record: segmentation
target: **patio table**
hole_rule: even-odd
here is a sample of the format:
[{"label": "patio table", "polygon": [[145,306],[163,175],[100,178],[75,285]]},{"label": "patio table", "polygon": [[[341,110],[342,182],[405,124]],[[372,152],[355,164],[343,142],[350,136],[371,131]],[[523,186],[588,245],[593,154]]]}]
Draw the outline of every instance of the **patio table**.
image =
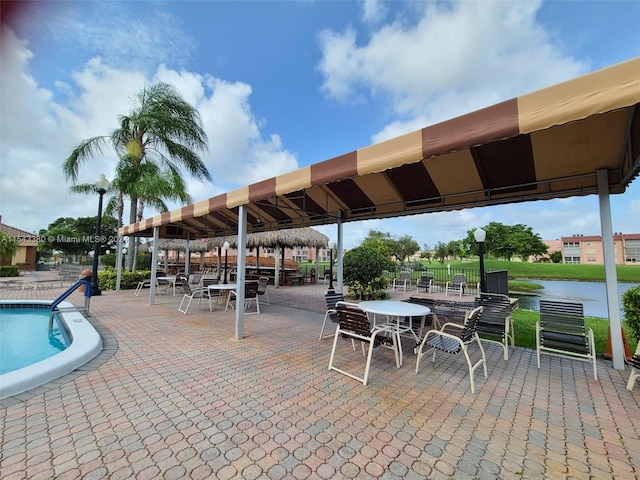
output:
[{"label": "patio table", "polygon": [[[409,335],[419,344],[420,340],[413,329],[412,317],[424,317],[431,313],[431,309],[427,306],[398,301],[382,300],[380,301],[363,301],[358,305],[369,314],[373,314],[373,322],[376,327],[376,315],[385,315],[387,320],[383,325],[393,327],[397,336],[399,352],[400,364],[401,366],[403,356],[400,335]],[[408,321],[404,322],[405,317],[408,317]]]},{"label": "patio table", "polygon": [[210,290],[220,290],[224,294],[225,300],[224,298],[225,304],[225,311],[227,311],[229,305],[230,295],[230,290],[236,290],[237,286],[237,283],[218,283],[216,284],[211,284],[206,287]]}]

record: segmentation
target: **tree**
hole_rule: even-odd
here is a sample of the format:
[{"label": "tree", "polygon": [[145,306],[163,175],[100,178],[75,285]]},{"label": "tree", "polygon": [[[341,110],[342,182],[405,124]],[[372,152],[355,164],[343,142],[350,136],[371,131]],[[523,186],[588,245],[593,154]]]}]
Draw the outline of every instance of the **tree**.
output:
[{"label": "tree", "polygon": [[453,240],[448,242],[446,246],[447,256],[451,258],[457,258],[461,261],[465,256],[465,250],[463,246],[463,242],[460,240]]},{"label": "tree", "polygon": [[394,244],[394,240],[389,233],[375,230],[370,230],[367,237],[363,241],[360,246],[365,247],[371,248],[380,252],[386,257],[391,257],[391,248]]},{"label": "tree", "polygon": [[562,261],[562,252],[560,251],[555,251],[550,254],[550,258],[553,263],[561,263]]},{"label": "tree", "polygon": [[421,254],[421,258],[425,258],[430,264],[433,256],[434,256],[432,251],[430,249],[429,245],[425,243],[422,250]]},{"label": "tree", "polygon": [[[484,248],[485,254],[494,258],[503,258],[509,261],[515,256],[525,259],[531,256],[547,254],[548,247],[542,240],[539,234],[534,234],[531,228],[521,224],[510,226],[504,225],[498,222],[492,222],[483,228],[487,233]],[[471,255],[478,255],[478,246],[473,234],[474,230],[469,230],[463,242],[464,247]]]},{"label": "tree", "polygon": [[2,260],[8,260],[10,263],[13,256],[19,251],[20,247],[18,243],[15,238],[0,231],[0,264]]},{"label": "tree", "polygon": [[449,254],[448,250],[447,245],[442,242],[438,242],[435,247],[434,256],[441,264],[444,264],[445,260],[448,258]]},{"label": "tree", "polygon": [[[82,217],[75,219],[68,217],[60,217],[49,225],[47,229],[40,229],[39,236],[46,238],[46,242],[41,242],[38,248],[42,252],[59,251],[66,255],[86,255],[93,251],[95,239],[95,228],[97,221],[97,216],[93,217]],[[116,219],[110,216],[103,216],[101,234],[104,240],[100,245],[100,254],[104,254],[109,249],[114,250],[118,227]]]},{"label": "tree", "polygon": [[392,242],[390,246],[392,255],[393,255],[402,263],[410,256],[420,249],[419,245],[411,236],[407,235],[403,235],[398,239]]},{"label": "tree", "polygon": [[[126,195],[130,201],[129,222],[134,223],[141,217],[145,203],[163,208],[161,199],[188,201],[187,189],[180,171],[181,167],[197,179],[211,181],[211,176],[198,154],[207,150],[207,139],[197,110],[186,102],[172,86],[161,82],[139,92],[134,105],[128,114],[119,116],[119,127],[108,136],[97,136],[85,140],[75,147],[62,166],[66,177],[76,185],[79,167],[104,149],[110,142],[120,158],[114,178],[116,185],[110,190],[121,201]],[[131,255],[129,269],[133,261]]]}]

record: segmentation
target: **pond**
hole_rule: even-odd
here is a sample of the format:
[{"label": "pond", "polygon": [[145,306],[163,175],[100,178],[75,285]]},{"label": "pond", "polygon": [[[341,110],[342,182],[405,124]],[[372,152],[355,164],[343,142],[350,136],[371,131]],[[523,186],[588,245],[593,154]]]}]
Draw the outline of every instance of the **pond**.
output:
[{"label": "pond", "polygon": [[[509,295],[519,299],[519,306],[523,309],[539,311],[539,303],[540,297],[546,295],[577,298],[583,302],[585,315],[592,317],[608,318],[608,313],[606,295],[606,287],[604,282],[560,281],[562,280],[539,280],[519,279],[519,281],[529,282],[539,284],[545,288],[539,290],[533,295],[514,292],[510,292]],[[622,295],[629,289],[640,285],[636,283],[618,283],[618,292],[620,304],[621,315],[622,317]]]}]

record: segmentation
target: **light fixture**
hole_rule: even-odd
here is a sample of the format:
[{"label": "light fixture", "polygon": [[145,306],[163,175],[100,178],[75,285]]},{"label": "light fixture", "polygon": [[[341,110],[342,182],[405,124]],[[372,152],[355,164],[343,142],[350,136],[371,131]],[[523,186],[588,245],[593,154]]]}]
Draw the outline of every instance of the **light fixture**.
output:
[{"label": "light fixture", "polygon": [[98,270],[99,252],[101,241],[102,204],[104,195],[108,189],[110,184],[109,180],[108,180],[103,173],[98,178],[95,183],[96,190],[99,195],[98,212],[94,242],[94,248],[93,265],[91,279],[91,296],[98,296],[102,294],[98,284]]},{"label": "light fixture", "polygon": [[474,231],[474,238],[478,244],[479,256],[480,282],[480,293],[486,293],[486,279],[484,261],[484,243],[486,239],[486,232],[483,228],[479,228]]}]

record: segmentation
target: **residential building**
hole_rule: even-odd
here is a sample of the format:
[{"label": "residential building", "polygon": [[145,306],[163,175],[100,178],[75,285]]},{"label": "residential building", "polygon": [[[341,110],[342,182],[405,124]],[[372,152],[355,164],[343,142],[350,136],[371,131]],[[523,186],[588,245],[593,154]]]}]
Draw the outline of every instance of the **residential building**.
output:
[{"label": "residential building", "polygon": [[19,248],[15,255],[11,259],[7,258],[0,258],[0,265],[17,265],[20,270],[36,270],[38,238],[36,234],[30,233],[2,223],[2,217],[0,214],[0,231],[18,242]]},{"label": "residential building", "polygon": [[[549,248],[549,254],[555,251],[562,251],[562,263],[580,264],[603,265],[604,261],[603,244],[601,236],[592,236],[577,234],[572,236],[563,237],[559,240],[545,240],[544,242]],[[632,234],[614,233],[614,255],[616,264],[625,265],[640,265],[640,234]]]}]

